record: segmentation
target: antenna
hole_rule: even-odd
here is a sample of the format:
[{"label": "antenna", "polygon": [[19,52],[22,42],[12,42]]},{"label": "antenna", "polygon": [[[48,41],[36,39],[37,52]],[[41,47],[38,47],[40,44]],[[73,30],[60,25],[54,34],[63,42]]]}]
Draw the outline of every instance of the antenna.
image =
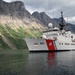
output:
[{"label": "antenna", "polygon": [[61,16],[60,20],[61,18],[61,23],[59,24],[60,26],[60,30],[63,30],[64,26],[65,26],[63,22],[64,21],[63,18],[63,12],[61,12]]},{"label": "antenna", "polygon": [[61,12],[61,22],[63,26],[63,12]]},{"label": "antenna", "polygon": [[53,12],[53,19],[54,17],[54,10]]}]

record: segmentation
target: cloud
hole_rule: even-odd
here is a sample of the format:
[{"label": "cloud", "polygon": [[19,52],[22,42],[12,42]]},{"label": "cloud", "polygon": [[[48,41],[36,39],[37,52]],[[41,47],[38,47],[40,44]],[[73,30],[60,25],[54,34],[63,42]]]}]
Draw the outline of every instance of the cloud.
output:
[{"label": "cloud", "polygon": [[75,24],[75,16],[71,17],[67,17],[63,18],[67,21],[66,22]]},{"label": "cloud", "polygon": [[[38,11],[38,12],[43,12],[43,11],[46,12],[50,17],[60,17],[60,13],[62,11],[64,12],[64,15],[65,17],[70,17],[70,18],[75,16],[75,8],[74,7],[75,7],[75,0],[19,0],[19,1],[23,1],[25,5],[26,8],[27,8],[27,10],[29,10],[31,13],[35,11]],[[16,0],[4,0],[9,2],[11,2],[11,1],[16,1]],[[18,1],[18,0],[17,0]],[[75,19],[74,20],[75,20]]]}]

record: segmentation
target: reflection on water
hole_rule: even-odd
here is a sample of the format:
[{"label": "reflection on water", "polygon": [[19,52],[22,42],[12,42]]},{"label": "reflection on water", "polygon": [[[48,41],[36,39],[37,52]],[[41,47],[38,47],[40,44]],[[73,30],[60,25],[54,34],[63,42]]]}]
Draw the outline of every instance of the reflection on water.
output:
[{"label": "reflection on water", "polygon": [[48,65],[49,67],[53,65],[54,65],[55,61],[55,52],[51,52],[53,53],[48,53],[48,59],[47,57],[48,61]]},{"label": "reflection on water", "polygon": [[23,50],[19,51],[21,50],[17,51],[10,52],[12,51],[4,52],[0,52],[0,75],[75,75],[75,53],[74,51],[64,52],[59,52],[43,53],[30,53],[26,52]]}]

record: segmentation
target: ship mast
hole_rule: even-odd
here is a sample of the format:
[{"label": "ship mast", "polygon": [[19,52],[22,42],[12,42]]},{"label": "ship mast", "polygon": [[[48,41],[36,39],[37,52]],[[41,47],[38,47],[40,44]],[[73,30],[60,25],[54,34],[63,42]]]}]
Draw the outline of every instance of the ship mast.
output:
[{"label": "ship mast", "polygon": [[65,26],[63,22],[64,21],[63,16],[63,12],[61,12],[61,23],[59,24],[60,26],[60,30],[63,30],[64,26]]}]

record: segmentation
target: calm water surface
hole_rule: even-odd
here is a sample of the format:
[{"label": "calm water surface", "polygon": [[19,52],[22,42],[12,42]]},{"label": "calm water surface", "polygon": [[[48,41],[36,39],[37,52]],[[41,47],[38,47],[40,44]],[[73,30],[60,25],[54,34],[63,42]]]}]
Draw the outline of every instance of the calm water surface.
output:
[{"label": "calm water surface", "polygon": [[49,52],[45,53],[30,53],[24,50],[19,50],[13,51],[10,50],[6,51],[0,51],[0,75],[75,75],[75,51],[59,52],[55,52],[47,53]]}]

